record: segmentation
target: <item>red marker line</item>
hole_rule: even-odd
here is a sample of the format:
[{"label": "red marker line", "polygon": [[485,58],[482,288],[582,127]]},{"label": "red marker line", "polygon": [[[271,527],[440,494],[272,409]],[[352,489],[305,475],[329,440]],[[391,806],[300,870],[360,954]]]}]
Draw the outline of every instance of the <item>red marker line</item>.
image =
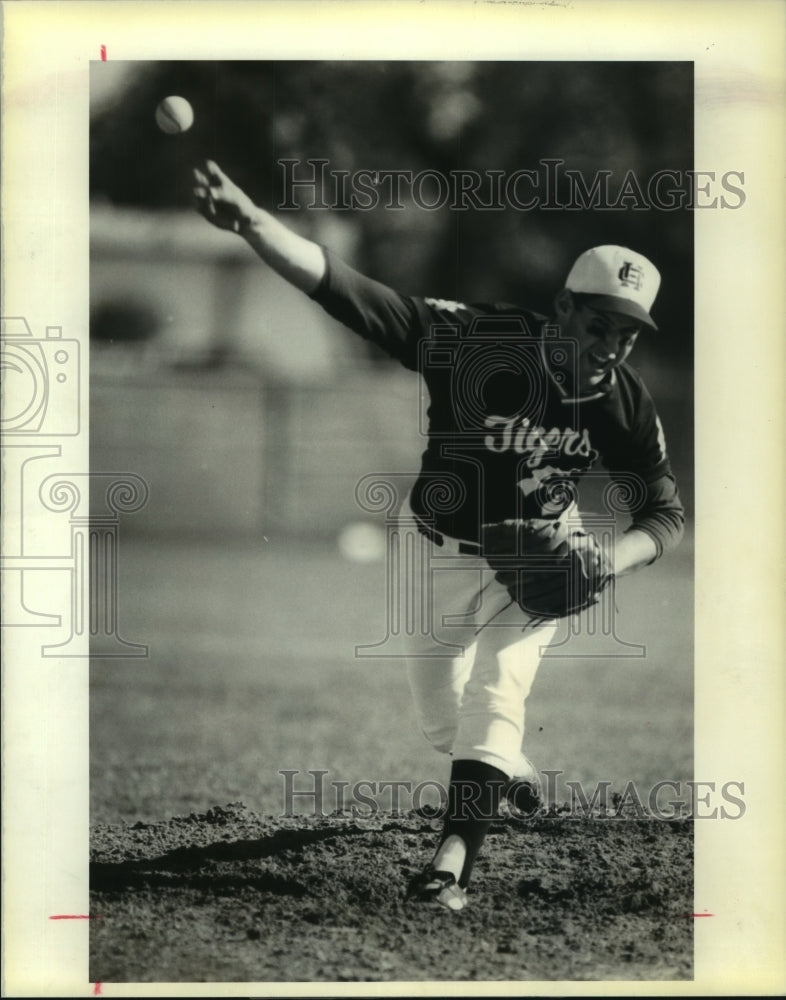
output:
[{"label": "red marker line", "polygon": [[102,44],[100,48],[101,59],[102,61],[106,61],[107,56],[106,55],[106,45]]},{"label": "red marker line", "polygon": [[96,996],[101,995],[102,982],[98,981],[95,984],[93,991],[93,995]]},{"label": "red marker line", "polygon": [[692,915],[694,918],[699,917],[710,917],[714,916],[714,914],[706,912],[702,912],[704,913],[693,913]]},{"label": "red marker line", "polygon": [[99,915],[68,914],[58,914],[49,916],[49,920],[67,920],[90,919],[102,919]]}]

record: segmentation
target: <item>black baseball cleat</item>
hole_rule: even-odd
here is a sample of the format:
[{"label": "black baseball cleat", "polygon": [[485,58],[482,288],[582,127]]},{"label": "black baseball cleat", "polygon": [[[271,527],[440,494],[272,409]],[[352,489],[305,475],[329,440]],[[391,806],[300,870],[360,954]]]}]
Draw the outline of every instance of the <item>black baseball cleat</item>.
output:
[{"label": "black baseball cleat", "polygon": [[419,874],[413,878],[408,887],[406,897],[408,901],[420,902],[438,905],[452,911],[462,910],[467,904],[467,895],[465,890],[459,886],[454,875],[450,872],[437,870],[430,864]]}]

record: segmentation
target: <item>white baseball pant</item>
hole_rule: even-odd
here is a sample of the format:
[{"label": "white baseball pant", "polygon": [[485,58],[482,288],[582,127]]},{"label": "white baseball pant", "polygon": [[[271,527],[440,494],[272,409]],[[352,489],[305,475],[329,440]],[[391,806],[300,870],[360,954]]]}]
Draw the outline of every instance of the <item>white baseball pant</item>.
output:
[{"label": "white baseball pant", "polygon": [[452,754],[455,759],[470,759],[492,765],[511,777],[518,775],[524,737],[525,705],[544,650],[557,633],[557,621],[533,625],[480,555],[460,554],[458,541],[442,535],[442,546],[421,534],[407,498],[397,518],[402,548],[410,552],[407,566],[409,598],[431,626],[402,637],[408,680],[412,693],[417,721],[426,738],[439,751]]}]

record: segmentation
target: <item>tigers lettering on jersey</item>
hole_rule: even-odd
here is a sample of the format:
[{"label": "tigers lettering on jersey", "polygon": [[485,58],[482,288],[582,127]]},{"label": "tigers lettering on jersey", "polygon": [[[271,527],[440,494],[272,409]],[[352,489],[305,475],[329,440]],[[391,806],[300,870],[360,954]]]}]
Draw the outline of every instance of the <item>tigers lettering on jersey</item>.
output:
[{"label": "tigers lettering on jersey", "polygon": [[527,466],[533,469],[539,467],[545,458],[564,455],[574,460],[577,455],[587,461],[572,464],[585,468],[590,466],[598,459],[598,452],[592,448],[587,428],[581,431],[555,426],[547,430],[544,426],[532,425],[528,417],[522,419],[488,416],[485,422],[487,427],[494,429],[496,433],[485,436],[484,442],[489,451],[499,454],[511,450],[525,457]]}]

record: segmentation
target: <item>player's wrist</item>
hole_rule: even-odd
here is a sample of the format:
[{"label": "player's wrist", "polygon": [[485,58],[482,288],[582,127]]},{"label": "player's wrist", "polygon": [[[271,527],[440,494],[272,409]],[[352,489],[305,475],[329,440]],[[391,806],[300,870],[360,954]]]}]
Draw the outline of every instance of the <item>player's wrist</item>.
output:
[{"label": "player's wrist", "polygon": [[238,234],[247,239],[251,239],[261,236],[264,228],[264,213],[252,203],[241,212],[237,224],[237,230]]},{"label": "player's wrist", "polygon": [[649,534],[635,528],[631,528],[624,534],[615,540],[613,555],[614,576],[619,577],[635,571],[654,562],[658,555],[658,550],[655,542]]}]

